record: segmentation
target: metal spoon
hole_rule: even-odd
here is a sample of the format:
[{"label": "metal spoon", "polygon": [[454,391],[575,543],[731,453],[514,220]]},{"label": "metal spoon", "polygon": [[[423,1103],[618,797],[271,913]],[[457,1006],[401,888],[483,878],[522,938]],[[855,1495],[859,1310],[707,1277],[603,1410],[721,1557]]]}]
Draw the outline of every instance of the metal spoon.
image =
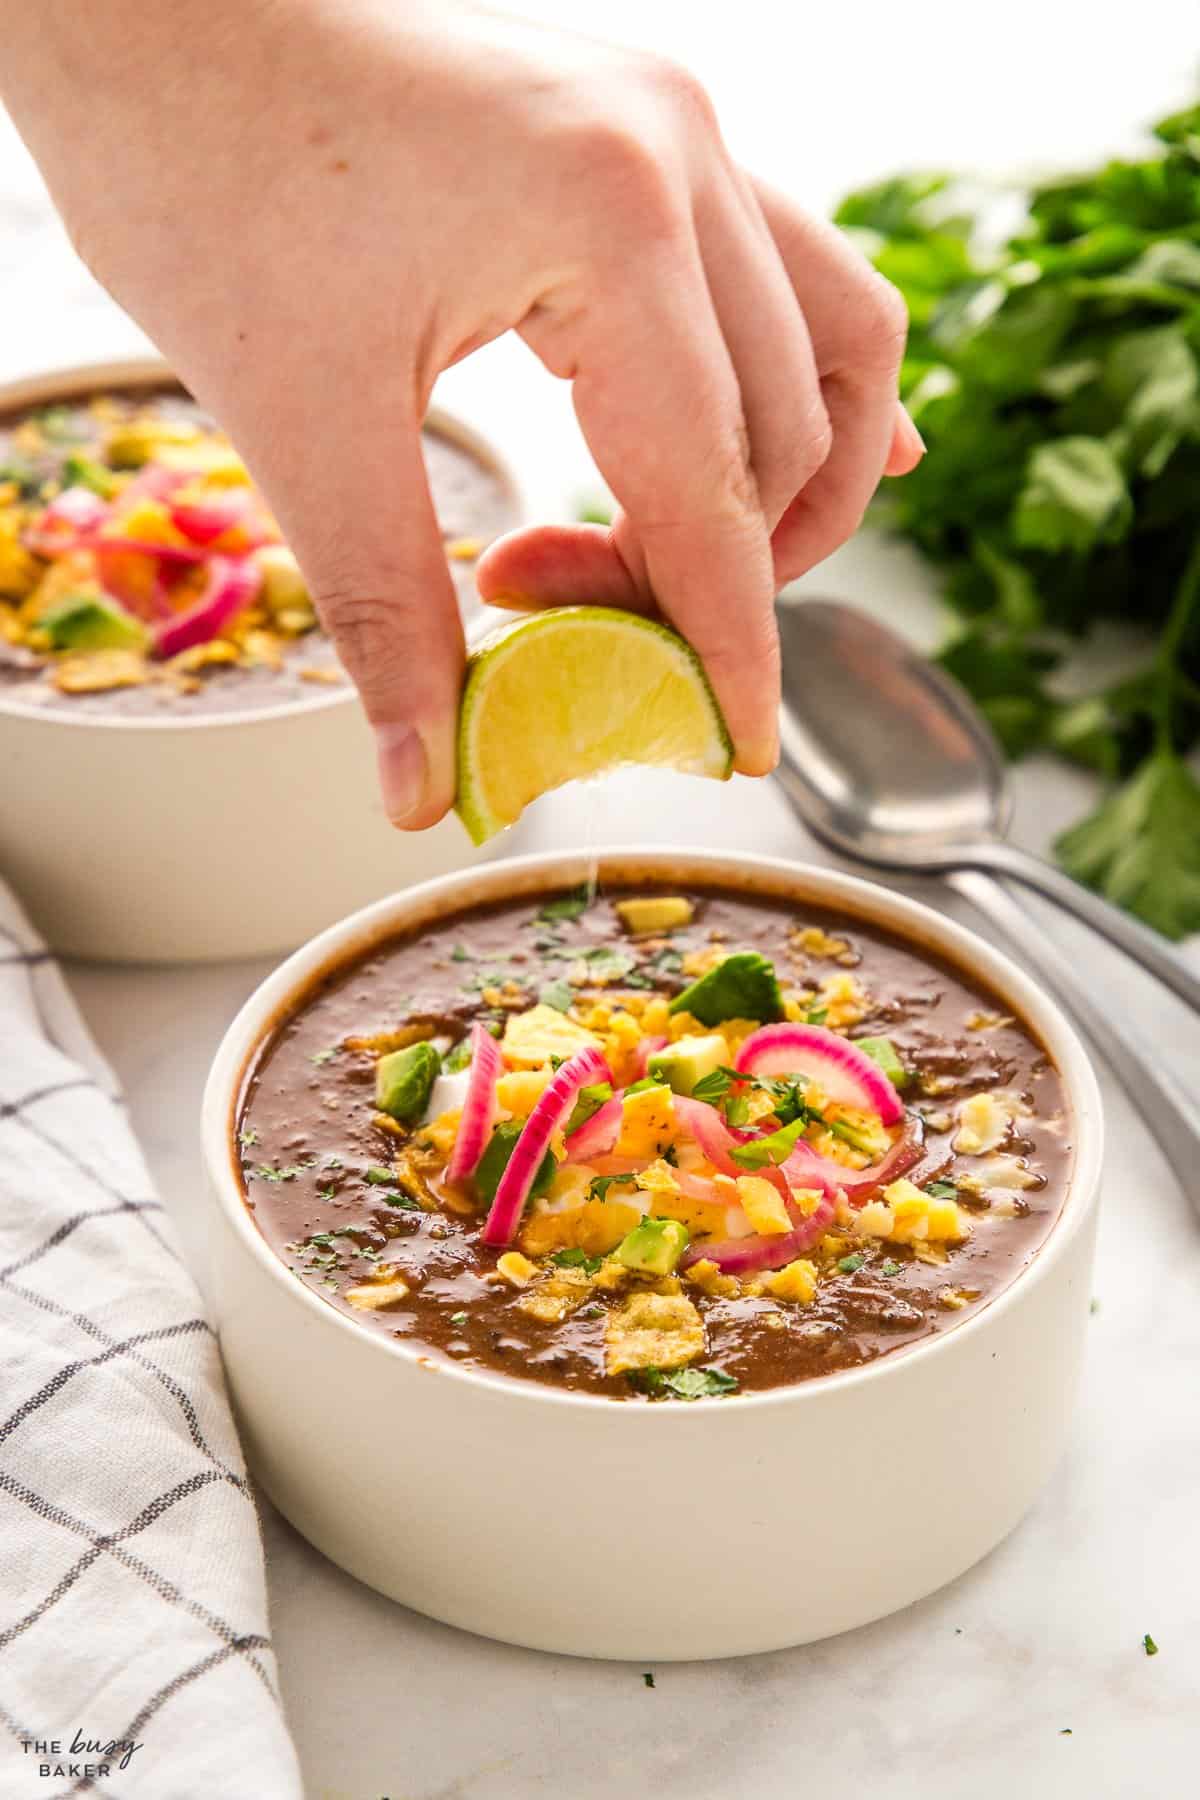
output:
[{"label": "metal spoon", "polygon": [[1011,808],[1002,755],[987,724],[963,690],[895,633],[866,614],[841,603],[786,598],[778,604],[784,666],[783,783],[796,809],[819,838],[859,860],[925,875],[972,868],[1014,879],[1034,889],[1110,939],[1200,1013],[1200,979],[1158,934],[1096,896],[1054,867],[1004,841]]},{"label": "metal spoon", "polygon": [[[1154,938],[1041,863],[999,840],[1011,808],[1000,753],[991,732],[965,693],[892,631],[856,609],[834,602],[784,598],[779,604],[784,693],[779,779],[794,810],[813,834],[850,858],[916,875],[940,874],[1000,927],[1083,1026],[1121,1081],[1128,1097],[1144,1118],[1190,1201],[1200,1211],[1200,1153],[1194,1101],[1159,1067],[1153,1049],[1101,1010],[1057,947],[990,875],[1011,875],[1057,900],[1063,885],[1072,890],[1068,910],[1093,923],[1200,1008],[1200,982]],[[1154,947],[1153,959],[1143,954],[1143,937]]]}]

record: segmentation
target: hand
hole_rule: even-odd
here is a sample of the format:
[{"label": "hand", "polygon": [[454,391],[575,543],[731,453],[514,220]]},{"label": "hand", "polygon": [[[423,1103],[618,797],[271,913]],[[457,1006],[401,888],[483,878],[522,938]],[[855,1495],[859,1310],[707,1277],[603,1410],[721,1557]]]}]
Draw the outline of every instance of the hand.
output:
[{"label": "hand", "polygon": [[573,383],[576,414],[622,512],[611,530],[546,528],[518,533],[492,548],[478,571],[485,596],[524,603],[582,598],[663,611],[698,648],[727,717],[742,771],[765,773],[777,757],[778,655],[772,601],[778,585],[827,555],[854,530],[881,474],[911,468],[922,447],[895,394],[906,321],[900,299],[834,231],[752,180],[729,159],[705,92],[678,66],[457,4],[396,7],[382,0],[94,1],[85,42],[69,0],[26,6],[1,4],[6,98],[48,180],[79,251],[231,433],[278,516],[376,732],[388,815],[405,828],[434,823],[454,796],[454,724],[463,658],[461,627],[421,461],[420,425],[437,373],[508,329],[517,330],[550,370]]}]

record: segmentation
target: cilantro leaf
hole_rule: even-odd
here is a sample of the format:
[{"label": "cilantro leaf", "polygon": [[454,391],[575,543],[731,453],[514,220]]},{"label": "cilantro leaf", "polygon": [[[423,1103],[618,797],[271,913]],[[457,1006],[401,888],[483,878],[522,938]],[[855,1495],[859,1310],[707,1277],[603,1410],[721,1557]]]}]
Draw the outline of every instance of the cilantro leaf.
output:
[{"label": "cilantro leaf", "polygon": [[564,1013],[568,1011],[574,999],[574,991],[564,979],[558,979],[543,984],[538,993],[538,1000],[540,1004],[546,1005]]},{"label": "cilantro leaf", "polygon": [[588,1274],[594,1274],[601,1266],[604,1259],[600,1256],[590,1256],[580,1247],[568,1247],[552,1254],[550,1261],[559,1267],[570,1268],[579,1268]]},{"label": "cilantro leaf", "polygon": [[669,1372],[652,1366],[627,1372],[627,1379],[634,1388],[655,1398],[668,1399],[672,1398],[688,1401],[708,1397],[720,1397],[737,1391],[739,1382],[719,1369],[702,1369],[687,1367]]},{"label": "cilantro leaf", "polygon": [[[1160,120],[1148,151],[1011,191],[1019,227],[1007,243],[996,244],[996,186],[972,191],[947,174],[894,175],[846,199],[837,218],[904,294],[912,320],[900,389],[928,444],[928,455],[902,482],[884,482],[877,509],[942,573],[946,603],[957,621],[940,659],[980,705],[1009,756],[1046,749],[1119,784],[1097,811],[1060,839],[1059,856],[1070,872],[1173,936],[1200,928],[1195,786],[1184,759],[1200,742],[1200,524],[1194,507],[1200,474],[1200,103]],[[1074,679],[1075,646],[1110,619],[1143,632],[1150,655],[1129,679],[1093,693]]]},{"label": "cilantro leaf", "polygon": [[1058,837],[1055,848],[1066,871],[1120,906],[1126,906],[1173,940],[1200,929],[1200,785],[1182,761],[1170,751],[1159,750],[1088,817]]},{"label": "cilantro leaf", "polygon": [[586,911],[592,900],[592,891],[586,883],[555,899],[544,903],[534,917],[538,923],[551,924],[557,921],[577,920]]}]

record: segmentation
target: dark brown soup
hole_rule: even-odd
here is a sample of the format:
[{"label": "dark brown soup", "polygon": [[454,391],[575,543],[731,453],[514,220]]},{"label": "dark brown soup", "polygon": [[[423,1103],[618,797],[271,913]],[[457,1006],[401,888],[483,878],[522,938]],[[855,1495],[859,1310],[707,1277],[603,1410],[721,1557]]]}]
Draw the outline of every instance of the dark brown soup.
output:
[{"label": "dark brown soup", "polygon": [[443,1360],[588,1394],[675,1400],[765,1389],[868,1363],[967,1319],[1021,1273],[1050,1231],[1068,1185],[1071,1125],[1058,1072],[1028,1028],[965,974],[859,920],[728,893],[652,889],[566,896],[463,914],[421,935],[390,942],[322,981],[272,1036],[249,1075],[237,1127],[247,1204],[272,1250],[313,1292],[377,1331]]}]

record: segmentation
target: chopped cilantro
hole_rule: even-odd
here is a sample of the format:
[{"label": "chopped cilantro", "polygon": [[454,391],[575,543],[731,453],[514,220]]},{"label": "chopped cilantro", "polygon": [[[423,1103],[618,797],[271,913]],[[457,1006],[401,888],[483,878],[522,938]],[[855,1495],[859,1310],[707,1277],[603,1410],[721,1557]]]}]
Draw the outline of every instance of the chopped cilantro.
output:
[{"label": "chopped cilantro", "polygon": [[688,1367],[667,1371],[652,1366],[627,1372],[627,1379],[634,1388],[655,1398],[691,1401],[699,1398],[724,1396],[737,1390],[739,1384],[736,1379],[717,1369],[700,1369]]},{"label": "chopped cilantro", "polygon": [[566,981],[560,978],[543,984],[538,993],[538,1002],[564,1013],[568,1011],[574,999],[574,991]]},{"label": "chopped cilantro", "polygon": [[634,1178],[629,1175],[604,1175],[593,1177],[589,1185],[588,1197],[593,1199],[604,1200],[610,1187],[613,1183],[624,1184],[630,1183]]},{"label": "chopped cilantro", "polygon": [[256,1129],[252,1127],[246,1127],[241,1130],[238,1135],[239,1144],[244,1148],[251,1148],[259,1143],[259,1135]]},{"label": "chopped cilantro", "polygon": [[774,966],[757,952],[738,952],[724,958],[719,964],[682,991],[670,1003],[671,1013],[686,1011],[706,1026],[713,1027],[730,1018],[749,1019],[762,1022],[783,1018],[783,1001]]},{"label": "chopped cilantro", "polygon": [[1101,1303],[1099,1297],[1092,1297],[1089,1306],[1089,1310],[1092,1315],[1098,1314],[1101,1309]]},{"label": "chopped cilantro", "polygon": [[594,1274],[601,1266],[603,1260],[602,1256],[589,1256],[581,1247],[569,1247],[555,1252],[550,1259],[556,1266],[567,1268],[579,1268],[588,1274]]},{"label": "chopped cilantro", "polygon": [[473,961],[474,959],[472,952],[463,944],[455,944],[450,953],[451,960],[459,963]]},{"label": "chopped cilantro", "polygon": [[1159,1654],[1159,1647],[1151,1635],[1147,1632],[1143,1637],[1143,1648],[1147,1656],[1153,1656]]},{"label": "chopped cilantro", "polygon": [[847,1274],[853,1274],[863,1267],[866,1260],[865,1256],[859,1251],[839,1259],[837,1266],[840,1271]]},{"label": "chopped cilantro", "polygon": [[309,1060],[316,1065],[322,1065],[329,1062],[338,1054],[340,1046],[332,1046],[313,1053]]},{"label": "chopped cilantro", "polygon": [[586,883],[556,899],[544,903],[535,916],[536,923],[552,924],[558,921],[575,920],[582,916],[591,902],[592,891]]},{"label": "chopped cilantro", "polygon": [[380,1166],[369,1166],[364,1173],[364,1178],[367,1183],[374,1185],[393,1185],[396,1179],[393,1171]]},{"label": "chopped cilantro", "polygon": [[643,1683],[647,1688],[652,1689],[655,1687],[655,1678],[653,1673],[649,1671],[645,1671],[642,1675]]},{"label": "chopped cilantro", "polygon": [[806,1014],[804,1022],[815,1025],[824,1025],[828,1016],[828,1007],[819,1005],[810,1008]]},{"label": "chopped cilantro", "polygon": [[604,945],[598,945],[584,951],[582,960],[588,965],[589,974],[601,983],[617,981],[626,976],[635,968],[636,958],[627,951]]},{"label": "chopped cilantro", "polygon": [[450,1322],[456,1325],[461,1325],[468,1322],[468,1312],[460,1310],[450,1315]]},{"label": "chopped cilantro", "polygon": [[692,1092],[692,1098],[717,1106],[725,1099],[733,1085],[746,1079],[738,1070],[725,1066],[718,1066],[695,1083]]},{"label": "chopped cilantro", "polygon": [[314,1163],[310,1161],[288,1166],[258,1165],[249,1171],[251,1177],[274,1183],[291,1182],[307,1169],[313,1167]]},{"label": "chopped cilantro", "polygon": [[958,1188],[951,1182],[943,1180],[933,1181],[924,1191],[928,1197],[936,1199],[958,1199]]},{"label": "chopped cilantro", "polygon": [[901,1264],[893,1259],[889,1258],[881,1265],[879,1272],[882,1276],[889,1277],[893,1277],[901,1272]]},{"label": "chopped cilantro", "polygon": [[789,1125],[798,1120],[823,1122],[821,1114],[806,1105],[803,1097],[804,1083],[798,1079],[759,1077],[752,1078],[733,1068],[721,1066],[702,1077],[693,1090],[692,1097],[723,1109],[728,1123],[735,1127],[747,1123],[748,1109],[745,1096],[730,1093],[735,1086],[754,1087],[769,1095],[774,1103],[774,1112],[782,1125]]},{"label": "chopped cilantro", "polygon": [[328,1186],[317,1190],[317,1197],[324,1201],[332,1201],[336,1196],[336,1188],[332,1186]]},{"label": "chopped cilantro", "polygon": [[419,1201],[413,1196],[398,1189],[391,1192],[381,1194],[377,1197],[385,1204],[395,1209],[410,1211],[419,1211],[423,1210]]}]

